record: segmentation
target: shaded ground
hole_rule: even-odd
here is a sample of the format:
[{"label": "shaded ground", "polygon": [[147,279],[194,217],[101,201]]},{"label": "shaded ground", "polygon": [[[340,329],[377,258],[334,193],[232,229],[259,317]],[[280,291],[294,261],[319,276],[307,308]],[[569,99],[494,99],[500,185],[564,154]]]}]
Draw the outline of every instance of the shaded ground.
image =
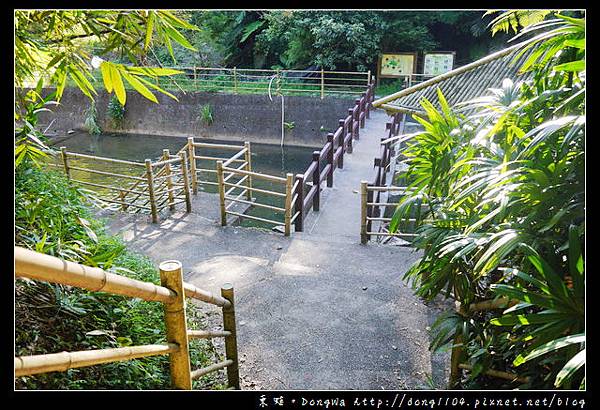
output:
[{"label": "shaded ground", "polygon": [[[157,262],[176,258],[182,262],[186,281],[216,293],[224,282],[232,282],[235,289],[240,369],[243,389],[421,389],[444,388],[447,380],[448,357],[430,355],[428,328],[444,305],[425,306],[402,280],[402,276],[419,255],[408,248],[359,243],[359,181],[371,178],[373,159],[379,148],[378,141],[385,133],[386,114],[373,112],[352,155],[345,156],[345,168],[335,172],[333,189],[325,190],[320,213],[313,213],[305,224],[305,232],[286,237],[279,233],[252,228],[220,227],[216,195],[202,193],[194,199],[194,211],[190,214],[175,212],[158,224],[150,224],[147,216],[115,215],[110,219],[111,230],[122,234],[133,248],[142,251]],[[219,327],[220,317],[216,310],[210,325]]]}]

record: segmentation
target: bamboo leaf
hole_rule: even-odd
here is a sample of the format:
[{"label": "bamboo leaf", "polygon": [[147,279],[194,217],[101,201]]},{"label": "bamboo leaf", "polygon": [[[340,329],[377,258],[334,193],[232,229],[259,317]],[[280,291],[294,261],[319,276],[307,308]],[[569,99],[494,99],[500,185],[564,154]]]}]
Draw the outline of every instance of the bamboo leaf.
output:
[{"label": "bamboo leaf", "polygon": [[110,67],[110,73],[112,82],[116,96],[120,103],[124,106],[126,102],[126,93],[122,79],[119,71],[116,66],[112,65]]}]

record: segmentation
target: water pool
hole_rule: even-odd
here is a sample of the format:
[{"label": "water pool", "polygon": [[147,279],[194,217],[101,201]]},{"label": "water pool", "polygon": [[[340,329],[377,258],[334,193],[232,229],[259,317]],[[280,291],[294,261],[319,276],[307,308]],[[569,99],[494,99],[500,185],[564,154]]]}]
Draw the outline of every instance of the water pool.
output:
[{"label": "water pool", "polygon": [[[163,149],[169,149],[171,154],[176,154],[188,141],[183,137],[162,136],[129,134],[114,134],[90,135],[86,132],[76,132],[65,138],[56,139],[54,147],[65,146],[68,151],[85,154],[139,162],[149,159],[155,160],[161,157]],[[276,145],[253,143],[251,145],[253,171],[278,176],[285,177],[286,173],[304,173],[312,159],[311,154],[317,148],[289,146],[280,147]],[[89,182],[111,185],[107,179],[112,177],[78,171],[72,171],[73,178]],[[283,214],[267,209],[254,207],[247,214],[268,219],[283,220]],[[107,171],[132,175],[137,175],[143,172],[143,168],[136,168],[124,165],[114,164]],[[283,207],[282,199],[256,192],[252,194],[261,203]],[[283,186],[255,178],[252,186],[263,189],[281,191]],[[231,156],[232,152],[213,149],[208,152],[200,153],[198,147],[195,155],[224,156]],[[244,219],[241,225],[258,227],[271,229],[272,225],[249,219]],[[194,138],[198,142],[217,143],[243,145],[243,143],[214,139],[204,139]],[[198,186],[201,191],[213,193],[217,193],[217,187],[210,185]],[[216,175],[204,173],[200,175],[202,180],[216,181]],[[69,160],[75,166],[84,164],[90,161],[83,159]],[[202,161],[198,161],[198,166],[204,168],[211,168],[215,165]],[[202,200],[193,196],[194,200]]]}]

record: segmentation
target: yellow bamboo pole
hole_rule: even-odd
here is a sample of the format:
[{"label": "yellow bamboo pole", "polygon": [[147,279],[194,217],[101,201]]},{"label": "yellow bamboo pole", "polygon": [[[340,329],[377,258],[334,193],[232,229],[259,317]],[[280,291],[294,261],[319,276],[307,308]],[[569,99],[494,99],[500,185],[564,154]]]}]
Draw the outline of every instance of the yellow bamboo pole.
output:
[{"label": "yellow bamboo pole", "polygon": [[226,282],[221,289],[221,295],[230,302],[230,306],[224,306],[222,310],[223,312],[223,329],[230,333],[225,339],[226,358],[232,362],[227,367],[228,382],[229,386],[240,390],[238,361],[237,340],[234,301],[234,290],[232,284]]},{"label": "yellow bamboo pole", "polygon": [[[448,387],[450,389],[454,389],[460,380],[461,374],[461,369],[460,365],[464,349],[462,345],[463,344],[462,333],[458,330],[457,330],[454,337],[452,350],[451,354],[451,358],[450,375]],[[459,304],[458,313],[463,316],[466,312],[466,310],[463,304]]]},{"label": "yellow bamboo pole", "polygon": [[322,67],[321,72],[321,99],[325,98],[324,97],[324,71]]},{"label": "yellow bamboo pole", "polygon": [[181,161],[181,166],[183,185],[184,192],[186,205],[186,210],[188,213],[192,212],[192,208],[190,192],[189,179],[188,171],[187,166],[187,152],[184,150],[179,153]]},{"label": "yellow bamboo pole", "polygon": [[195,148],[194,144],[193,137],[188,137],[188,155],[190,162],[190,169],[192,184],[192,190],[194,195],[197,195],[198,187],[198,180],[196,164],[196,159]]},{"label": "yellow bamboo pole", "polygon": [[148,188],[148,192],[151,211],[152,223],[158,223],[158,217],[156,204],[154,190],[152,163],[150,159],[145,159],[146,171],[146,175]]},{"label": "yellow bamboo pole", "polygon": [[[246,164],[245,169],[248,172],[252,172],[251,155],[251,146],[250,142],[246,141],[244,145],[246,149],[245,154],[245,160]],[[252,201],[252,177],[251,175],[247,175],[247,181],[246,185],[248,189],[247,190],[247,199],[248,201]]]},{"label": "yellow bamboo pole", "polygon": [[227,223],[227,219],[225,205],[225,188],[223,174],[223,161],[217,161],[217,180],[219,192],[220,204],[221,225],[226,227]]},{"label": "yellow bamboo pole", "polygon": [[170,369],[172,386],[177,389],[191,390],[192,386],[190,375],[191,370],[190,365],[188,338],[186,315],[185,296],[182,273],[182,266],[180,262],[175,260],[163,261],[159,266],[161,282],[162,285],[170,289],[178,295],[172,302],[164,304],[164,310],[165,322],[167,333],[167,341],[179,346],[179,350],[170,353]]},{"label": "yellow bamboo pole", "polygon": [[[172,189],[173,189],[172,172],[170,163],[165,163],[165,171],[167,176],[166,181],[167,182],[168,198],[169,208],[171,211],[175,209],[174,201],[174,197]],[[163,149],[163,160],[167,160],[170,158],[170,154],[169,149]]]},{"label": "yellow bamboo pole", "polygon": [[286,173],[286,188],[285,211],[285,236],[289,236],[291,231],[291,223],[292,203],[291,205],[292,200],[293,188],[292,190],[294,174],[290,173]]},{"label": "yellow bamboo pole", "polygon": [[72,352],[65,352],[50,354],[15,357],[14,362],[15,377],[19,377],[36,374],[58,371],[66,371],[73,368],[86,367],[106,363],[130,360],[145,357],[159,355],[172,354],[180,349],[177,344],[171,344],[163,345],[157,344],[155,345],[146,345],[104,349]]},{"label": "yellow bamboo pole", "polygon": [[367,227],[367,188],[368,182],[363,180],[360,184],[361,206],[361,220],[360,224],[361,233],[360,231],[361,239],[361,244],[365,244],[368,242]]},{"label": "yellow bamboo pole", "polygon": [[149,282],[145,282],[108,272],[96,267],[91,267],[68,261],[20,247],[14,247],[15,257],[15,276],[78,287],[97,292],[105,292],[113,294],[139,298],[149,301],[158,301],[166,303],[172,300],[176,296],[173,292],[166,288]]},{"label": "yellow bamboo pole", "polygon": [[65,173],[68,179],[71,179],[70,170],[68,164],[67,154],[66,147],[62,146],[64,147],[60,147],[62,160],[65,171]]}]

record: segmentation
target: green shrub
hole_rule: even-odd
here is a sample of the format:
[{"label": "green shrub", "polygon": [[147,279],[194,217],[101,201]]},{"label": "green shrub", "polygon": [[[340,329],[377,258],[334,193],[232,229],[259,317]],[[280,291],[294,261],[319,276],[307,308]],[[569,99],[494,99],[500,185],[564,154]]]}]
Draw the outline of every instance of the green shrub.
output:
[{"label": "green shrub", "polygon": [[119,101],[115,95],[112,95],[107,106],[107,117],[112,121],[114,128],[121,128],[122,126],[125,114],[125,108]]},{"label": "green shrub", "polygon": [[214,121],[212,108],[210,104],[206,104],[201,106],[199,116],[200,121],[204,124],[208,126],[212,125]]},{"label": "green shrub", "polygon": [[[162,304],[35,281],[18,279],[16,283],[15,330],[16,335],[15,348],[17,356],[160,343],[165,343],[165,334]],[[85,197],[60,173],[33,168],[20,167],[16,172],[16,194],[15,203],[16,245],[97,267],[139,280],[160,283],[158,271],[153,262],[146,257],[128,250],[120,238],[108,234],[103,224],[95,219],[85,204]],[[167,389],[170,385],[168,355],[127,361],[17,378],[16,389]],[[194,367],[203,367],[219,359],[210,341],[201,340],[190,343],[190,355]],[[203,316],[194,304],[187,305],[189,328],[201,329]],[[218,374],[213,374],[195,382],[194,388],[221,387]]]}]

